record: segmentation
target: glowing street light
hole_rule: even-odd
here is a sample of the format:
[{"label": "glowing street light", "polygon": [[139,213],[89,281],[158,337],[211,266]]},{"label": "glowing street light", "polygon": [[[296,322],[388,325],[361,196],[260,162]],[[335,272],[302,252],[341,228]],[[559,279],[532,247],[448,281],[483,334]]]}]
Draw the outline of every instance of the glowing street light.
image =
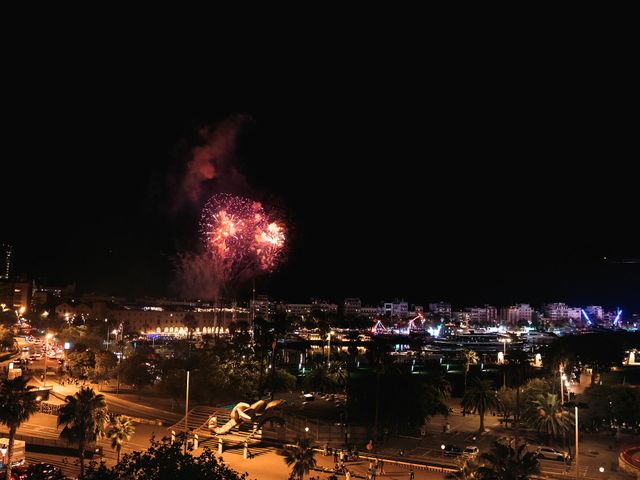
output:
[{"label": "glowing street light", "polygon": [[[575,437],[576,467],[576,479],[579,479],[579,416],[579,408],[589,408],[588,404],[580,402],[567,402],[561,405],[566,409],[574,408],[575,410],[574,416],[575,426]],[[601,467],[602,468],[601,472],[605,470]]]},{"label": "glowing street light", "polygon": [[43,383],[43,387],[46,387],[47,371],[47,364],[49,353],[49,340],[54,337],[52,333],[48,333],[46,336],[45,358],[44,369]]},{"label": "glowing street light", "polygon": [[[504,363],[506,355],[506,347],[507,343],[511,343],[511,338],[501,338],[499,341],[503,343],[503,363]],[[503,387],[506,387],[506,368],[503,372]]]},{"label": "glowing street light", "polygon": [[442,453],[442,457],[444,457],[444,453],[445,449],[446,448],[444,444],[442,444],[440,448],[441,448]]},{"label": "glowing street light", "polygon": [[334,331],[330,331],[328,334],[328,358],[327,362],[329,367],[330,367],[330,361],[331,347],[330,345],[331,335],[335,333]]}]

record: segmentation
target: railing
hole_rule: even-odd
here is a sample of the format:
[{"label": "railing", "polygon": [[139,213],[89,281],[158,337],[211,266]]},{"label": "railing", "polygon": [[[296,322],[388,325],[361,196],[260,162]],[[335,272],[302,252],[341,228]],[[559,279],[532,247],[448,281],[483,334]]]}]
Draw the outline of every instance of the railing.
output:
[{"label": "railing", "polygon": [[53,415],[58,416],[60,412],[61,404],[54,404],[46,402],[41,402],[40,405],[40,411],[41,413]]}]

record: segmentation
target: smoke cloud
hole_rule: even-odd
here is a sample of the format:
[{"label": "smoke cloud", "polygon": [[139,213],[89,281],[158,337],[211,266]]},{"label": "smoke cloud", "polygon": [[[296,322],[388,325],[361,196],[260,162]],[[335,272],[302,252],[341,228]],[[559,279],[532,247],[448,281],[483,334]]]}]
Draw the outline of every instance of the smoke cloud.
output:
[{"label": "smoke cloud", "polygon": [[175,263],[175,270],[176,274],[172,289],[183,298],[207,300],[215,300],[219,298],[223,281],[216,261],[208,252],[196,253],[185,253],[178,253]]},{"label": "smoke cloud", "polygon": [[212,127],[206,127],[199,130],[200,144],[194,147],[191,151],[185,174],[180,183],[176,196],[175,211],[179,210],[187,205],[193,207],[200,208],[209,197],[216,191],[228,190],[245,192],[250,190],[244,176],[236,169],[236,158],[238,137],[244,128],[252,122],[252,118],[246,115],[236,114]]}]

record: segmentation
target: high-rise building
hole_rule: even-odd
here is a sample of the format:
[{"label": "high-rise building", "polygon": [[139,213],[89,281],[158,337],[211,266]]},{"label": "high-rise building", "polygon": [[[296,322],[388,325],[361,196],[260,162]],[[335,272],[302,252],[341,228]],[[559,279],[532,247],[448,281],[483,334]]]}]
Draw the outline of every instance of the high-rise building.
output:
[{"label": "high-rise building", "polygon": [[501,308],[500,311],[500,319],[510,325],[516,325],[522,321],[531,322],[533,318],[534,311],[532,307],[528,304],[518,304],[513,306]]},{"label": "high-rise building", "polygon": [[603,320],[604,316],[604,310],[602,306],[590,305],[592,306],[587,306],[585,309],[592,321],[599,320]]},{"label": "high-rise building", "polygon": [[0,283],[0,304],[3,304],[7,308],[13,310],[19,310],[22,308],[27,309],[29,306],[30,282],[15,282],[2,280]]},{"label": "high-rise building", "polygon": [[385,302],[383,308],[384,315],[394,317],[398,317],[405,318],[409,316],[409,312],[408,308],[409,306],[408,302],[402,301],[398,302]]},{"label": "high-rise building", "polygon": [[466,312],[469,313],[470,321],[475,324],[492,323],[497,320],[497,311],[496,307],[486,304],[482,307],[471,307],[466,309]]},{"label": "high-rise building", "polygon": [[11,273],[12,250],[13,246],[7,243],[2,243],[0,250],[0,279],[9,280]]},{"label": "high-rise building", "polygon": [[566,320],[570,317],[568,312],[569,308],[565,303],[553,303],[544,305],[544,312],[551,322],[557,322],[562,320]]}]

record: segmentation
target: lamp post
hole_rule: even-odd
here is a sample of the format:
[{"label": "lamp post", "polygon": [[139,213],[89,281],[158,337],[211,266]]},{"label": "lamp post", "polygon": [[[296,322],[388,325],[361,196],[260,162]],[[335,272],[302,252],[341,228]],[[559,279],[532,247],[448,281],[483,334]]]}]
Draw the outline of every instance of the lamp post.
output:
[{"label": "lamp post", "polygon": [[576,479],[579,479],[579,415],[579,408],[589,408],[588,404],[580,402],[567,402],[563,404],[563,408],[568,409],[574,408],[575,422],[575,447],[576,469]]},{"label": "lamp post", "polygon": [[564,374],[563,369],[563,364],[561,363],[559,367],[560,387],[561,398],[560,399],[561,403],[564,402],[564,393],[563,378]]},{"label": "lamp post", "polygon": [[104,319],[106,326],[106,349],[108,352],[109,348],[109,336],[110,338],[109,332],[108,319],[106,318]]},{"label": "lamp post", "polygon": [[[120,382],[119,380],[120,374],[120,370],[118,367],[117,372],[117,384],[116,388],[117,388],[116,394],[119,394],[119,386]],[[117,349],[117,337],[118,331],[119,330],[115,329],[111,332],[114,334],[114,341],[116,342],[116,346],[115,346]],[[118,354],[118,365],[120,365],[122,355],[121,351],[119,356]]]},{"label": "lamp post", "polygon": [[46,336],[45,357],[44,370],[43,383],[43,387],[46,387],[47,369],[47,363],[49,352],[48,354],[49,346],[49,339],[53,338],[53,333],[48,333]]},{"label": "lamp post", "polygon": [[188,419],[189,397],[189,390],[190,376],[190,372],[191,371],[187,370],[186,385],[186,389],[185,412],[185,434],[184,449],[185,455],[187,451],[188,435]]},{"label": "lamp post", "polygon": [[330,361],[331,347],[330,343],[331,337],[331,335],[335,332],[331,331],[328,334],[328,358],[327,362],[329,367],[330,367]]},{"label": "lamp post", "polygon": [[444,458],[445,445],[443,444],[441,444],[441,445],[440,449],[441,447],[442,457]]},{"label": "lamp post", "polygon": [[[506,352],[506,344],[511,342],[511,338],[504,338],[499,341],[503,343],[503,363],[505,362]],[[504,369],[503,372],[503,387],[506,387],[506,369]]]}]

